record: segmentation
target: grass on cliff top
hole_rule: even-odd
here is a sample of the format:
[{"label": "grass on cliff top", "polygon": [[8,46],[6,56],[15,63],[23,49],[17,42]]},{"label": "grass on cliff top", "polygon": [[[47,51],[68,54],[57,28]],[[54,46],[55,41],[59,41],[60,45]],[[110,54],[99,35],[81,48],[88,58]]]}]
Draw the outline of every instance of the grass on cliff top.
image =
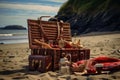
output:
[{"label": "grass on cliff top", "polygon": [[95,13],[99,11],[104,11],[111,8],[116,7],[114,6],[120,7],[120,0],[68,0],[67,2],[62,5],[58,13],[65,13],[66,11],[66,9],[69,13],[73,14],[71,13],[75,13],[79,14],[84,12]]}]

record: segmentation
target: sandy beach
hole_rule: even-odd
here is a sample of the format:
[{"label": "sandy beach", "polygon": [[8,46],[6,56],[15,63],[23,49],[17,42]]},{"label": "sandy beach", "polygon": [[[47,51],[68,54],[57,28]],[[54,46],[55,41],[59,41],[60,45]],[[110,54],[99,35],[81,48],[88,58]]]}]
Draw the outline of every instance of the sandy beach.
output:
[{"label": "sandy beach", "polygon": [[[73,75],[60,75],[56,72],[49,71],[45,73],[41,73],[37,71],[29,71],[28,68],[28,55],[30,55],[29,43],[23,43],[21,44],[0,44],[0,80],[120,80],[120,71],[112,72],[114,73],[100,74],[84,76],[72,74]],[[99,35],[79,36],[73,38],[73,42],[75,39],[79,39],[81,40],[81,44],[85,47],[90,49],[91,51],[90,59],[98,56],[105,56],[112,57],[120,59],[120,33],[116,33],[116,34],[106,34]]]}]

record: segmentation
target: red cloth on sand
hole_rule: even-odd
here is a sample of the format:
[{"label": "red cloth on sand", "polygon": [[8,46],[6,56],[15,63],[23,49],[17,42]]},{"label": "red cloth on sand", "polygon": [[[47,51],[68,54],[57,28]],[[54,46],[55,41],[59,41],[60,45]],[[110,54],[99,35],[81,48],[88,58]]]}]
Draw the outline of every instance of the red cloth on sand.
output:
[{"label": "red cloth on sand", "polygon": [[[100,56],[102,57],[92,58],[94,59],[89,59],[87,62],[86,69],[88,73],[96,73],[96,70],[95,65],[98,64],[102,64],[103,65],[102,68],[103,71],[108,71],[117,70],[115,69],[120,70],[120,59],[112,58],[104,56]],[[85,61],[87,60],[82,60],[80,61],[79,61],[75,63],[72,64],[73,67],[79,67],[79,65],[84,64],[85,64]]]}]

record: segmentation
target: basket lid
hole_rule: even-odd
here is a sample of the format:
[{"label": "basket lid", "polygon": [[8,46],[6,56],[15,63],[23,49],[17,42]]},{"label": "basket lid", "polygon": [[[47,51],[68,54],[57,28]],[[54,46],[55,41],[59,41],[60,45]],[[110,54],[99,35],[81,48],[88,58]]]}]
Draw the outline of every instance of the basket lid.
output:
[{"label": "basket lid", "polygon": [[49,40],[56,40],[59,36],[59,27],[61,27],[61,25],[63,29],[62,34],[62,38],[67,41],[71,41],[72,39],[71,40],[71,35],[70,24],[68,23],[64,23],[63,21],[63,23],[56,21],[48,21],[38,20],[40,19],[36,20],[29,19],[27,20],[28,24],[28,31],[29,43],[29,47],[32,48],[39,48],[39,47],[35,41],[33,40],[36,39],[42,41],[44,39],[45,42]]}]

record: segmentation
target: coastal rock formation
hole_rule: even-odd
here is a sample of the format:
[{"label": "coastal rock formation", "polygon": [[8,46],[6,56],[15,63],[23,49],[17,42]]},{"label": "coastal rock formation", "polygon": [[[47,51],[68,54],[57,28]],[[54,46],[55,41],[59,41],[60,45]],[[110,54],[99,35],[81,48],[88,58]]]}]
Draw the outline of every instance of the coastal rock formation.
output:
[{"label": "coastal rock formation", "polygon": [[84,34],[84,33],[97,32],[107,32],[116,31],[120,31],[120,1],[118,0],[68,0],[67,2],[62,5],[58,13],[55,17],[59,20],[63,20],[65,22],[69,22],[71,26],[71,28],[72,34],[77,33],[77,35]]},{"label": "coastal rock formation", "polygon": [[13,30],[26,30],[26,28],[20,25],[9,25],[7,26],[6,26],[2,28],[0,28],[0,29]]}]

